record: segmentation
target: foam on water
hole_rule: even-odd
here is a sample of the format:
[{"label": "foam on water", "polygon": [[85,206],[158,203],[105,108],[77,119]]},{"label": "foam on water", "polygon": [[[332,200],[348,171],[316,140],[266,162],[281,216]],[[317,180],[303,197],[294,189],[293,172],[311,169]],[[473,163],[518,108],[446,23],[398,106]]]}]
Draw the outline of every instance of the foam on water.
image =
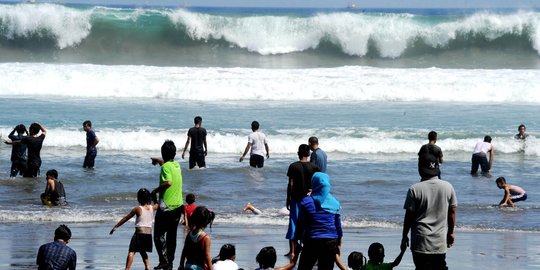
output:
[{"label": "foam on water", "polygon": [[416,69],[388,69],[364,67],[351,67],[302,69],[205,68],[133,66],[107,66],[79,64],[65,65],[6,63],[0,65],[0,96],[50,96],[99,98],[104,97],[137,98],[160,98],[207,101],[267,100],[284,101],[317,100],[354,102],[363,101],[427,101],[476,103],[480,104],[498,102],[540,103],[540,70],[506,70]]}]

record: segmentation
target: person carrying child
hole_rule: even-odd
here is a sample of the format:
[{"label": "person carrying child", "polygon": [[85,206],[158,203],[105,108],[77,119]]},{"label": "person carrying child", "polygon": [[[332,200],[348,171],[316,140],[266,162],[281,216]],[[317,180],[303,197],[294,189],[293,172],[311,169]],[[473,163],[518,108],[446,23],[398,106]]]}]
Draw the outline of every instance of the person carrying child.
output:
[{"label": "person carrying child", "polygon": [[110,235],[112,235],[116,229],[132,218],[134,216],[136,216],[135,227],[135,232],[132,237],[130,242],[128,255],[126,259],[126,264],[125,269],[129,270],[133,262],[133,257],[136,252],[140,253],[146,270],[150,270],[150,264],[148,258],[147,252],[152,252],[152,226],[154,211],[158,208],[158,204],[154,201],[153,205],[150,191],[145,188],[141,188],[137,193],[137,198],[139,205],[131,210],[129,214],[122,218],[110,231]]},{"label": "person carrying child", "polygon": [[[27,148],[25,144],[13,144],[12,149],[11,160],[12,164],[10,172],[10,177],[16,177],[18,174],[23,175],[27,167],[26,152]],[[23,124],[19,124],[11,131],[8,137],[11,141],[21,141],[24,137],[28,136],[28,132],[26,128]]]},{"label": "person carrying child", "polygon": [[46,174],[47,182],[45,192],[40,195],[43,205],[54,206],[60,206],[67,205],[66,197],[64,187],[62,183],[58,179],[58,171],[54,170],[48,170]]},{"label": "person carrying child", "polygon": [[499,202],[499,206],[507,206],[515,207],[514,203],[518,202],[519,201],[524,201],[527,199],[527,195],[526,191],[522,188],[516,185],[511,185],[506,183],[506,179],[504,177],[500,177],[496,179],[496,181],[497,187],[500,189],[504,189],[504,196],[500,203]]},{"label": "person carrying child", "polygon": [[369,259],[364,269],[365,270],[389,270],[399,265],[402,259],[406,249],[406,246],[401,246],[401,251],[394,261],[390,263],[383,263],[385,255],[383,244],[376,242],[369,245],[368,253]]},{"label": "person carrying child", "polygon": [[189,270],[213,270],[212,259],[210,254],[211,246],[211,240],[209,235],[204,231],[207,226],[212,224],[216,214],[203,206],[198,206],[193,213],[189,220],[189,223],[191,227],[189,232],[186,237],[180,260],[180,264],[178,270],[188,269]]}]

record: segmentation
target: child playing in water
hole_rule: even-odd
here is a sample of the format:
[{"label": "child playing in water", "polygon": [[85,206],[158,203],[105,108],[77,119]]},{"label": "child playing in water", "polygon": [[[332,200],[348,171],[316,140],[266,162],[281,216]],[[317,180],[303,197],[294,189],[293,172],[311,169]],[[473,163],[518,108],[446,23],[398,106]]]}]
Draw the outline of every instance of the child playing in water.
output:
[{"label": "child playing in water", "polygon": [[500,189],[504,189],[504,196],[500,203],[499,202],[499,206],[504,206],[508,205],[514,207],[515,207],[514,203],[520,201],[524,201],[528,198],[527,197],[526,191],[522,188],[516,185],[511,185],[506,183],[506,179],[504,177],[500,177],[496,179],[496,181],[497,187]]},{"label": "child playing in water", "polygon": [[406,245],[402,245],[400,254],[396,258],[392,263],[385,263],[383,262],[385,255],[384,248],[382,244],[375,242],[370,245],[368,252],[369,259],[366,265],[365,270],[381,270],[392,269],[400,264],[401,261],[406,249]]},{"label": "child playing in water", "polygon": [[186,237],[180,260],[180,264],[178,270],[188,269],[191,270],[213,270],[212,262],[212,258],[210,254],[210,250],[211,240],[209,235],[204,231],[207,226],[212,224],[215,217],[215,213],[202,206],[198,206],[189,219],[190,231]]},{"label": "child playing in water", "polygon": [[138,252],[140,253],[145,266],[145,270],[149,270],[150,268],[147,252],[152,252],[152,226],[154,210],[157,210],[158,204],[154,201],[154,205],[150,205],[152,200],[150,191],[142,187],[137,194],[137,199],[140,205],[132,209],[130,213],[121,219],[112,229],[110,232],[111,236],[115,230],[136,215],[135,232],[131,240],[125,268],[126,270],[130,270],[133,260],[134,254]]},{"label": "child playing in water", "polygon": [[58,171],[54,170],[49,170],[46,174],[47,182],[45,192],[41,194],[41,200],[44,205],[53,206],[62,206],[67,205],[65,192],[63,184],[58,180]]}]

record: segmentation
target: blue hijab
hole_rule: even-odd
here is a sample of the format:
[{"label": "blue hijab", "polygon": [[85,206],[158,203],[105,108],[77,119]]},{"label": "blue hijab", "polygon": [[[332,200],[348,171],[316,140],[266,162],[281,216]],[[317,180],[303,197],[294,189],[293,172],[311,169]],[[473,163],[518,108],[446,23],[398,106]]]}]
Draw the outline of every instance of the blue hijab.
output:
[{"label": "blue hijab", "polygon": [[335,197],[330,194],[330,178],[327,174],[320,172],[316,172],[312,178],[312,191],[311,195],[317,207],[329,213],[335,214],[339,214],[340,210],[340,203]]}]

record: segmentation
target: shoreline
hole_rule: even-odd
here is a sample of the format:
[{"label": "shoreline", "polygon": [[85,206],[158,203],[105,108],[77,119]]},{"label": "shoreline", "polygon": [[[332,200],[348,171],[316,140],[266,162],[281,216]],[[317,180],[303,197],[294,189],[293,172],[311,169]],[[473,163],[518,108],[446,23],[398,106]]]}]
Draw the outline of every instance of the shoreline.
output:
[{"label": "shoreline", "polygon": [[[461,231],[457,228],[456,233],[456,245],[448,250],[447,262],[450,269],[513,269],[540,269],[540,234],[528,232],[479,232]],[[68,224],[74,235],[69,245],[77,252],[79,269],[119,269],[124,267],[129,241],[133,232],[133,226],[129,223],[117,230],[113,236],[108,234],[114,223],[74,223]],[[223,223],[215,223],[212,228],[206,230],[212,238],[211,253],[215,257],[223,244],[230,243],[236,246],[237,262],[240,267],[247,270],[257,268],[255,257],[261,248],[267,246],[275,246],[278,256],[276,267],[287,264],[286,256],[281,256],[288,251],[288,243],[285,237],[286,227],[273,225],[239,225]],[[8,223],[0,225],[0,244],[5,247],[0,253],[0,269],[34,269],[37,251],[40,245],[52,241],[54,229],[60,224],[55,223],[33,224]],[[348,254],[353,251],[359,251],[366,255],[369,245],[374,242],[382,242],[386,251],[386,261],[392,261],[399,253],[399,246],[401,239],[401,229],[377,228],[345,228],[342,249],[342,260],[346,261]],[[185,235],[179,230],[174,268],[178,265]],[[407,251],[398,269],[414,269],[411,253]],[[155,249],[149,255],[151,266],[157,265],[157,255]],[[142,268],[140,256],[136,254],[133,269]]]}]

